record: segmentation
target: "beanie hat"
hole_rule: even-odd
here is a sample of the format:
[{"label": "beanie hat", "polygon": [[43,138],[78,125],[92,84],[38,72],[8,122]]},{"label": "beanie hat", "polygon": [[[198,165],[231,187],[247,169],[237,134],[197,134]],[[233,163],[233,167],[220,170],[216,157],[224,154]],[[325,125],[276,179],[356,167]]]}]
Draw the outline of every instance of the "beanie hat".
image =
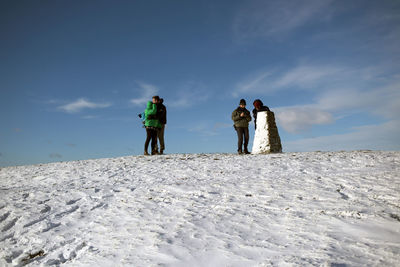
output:
[{"label": "beanie hat", "polygon": [[246,101],[243,99],[241,99],[239,105],[246,105]]}]

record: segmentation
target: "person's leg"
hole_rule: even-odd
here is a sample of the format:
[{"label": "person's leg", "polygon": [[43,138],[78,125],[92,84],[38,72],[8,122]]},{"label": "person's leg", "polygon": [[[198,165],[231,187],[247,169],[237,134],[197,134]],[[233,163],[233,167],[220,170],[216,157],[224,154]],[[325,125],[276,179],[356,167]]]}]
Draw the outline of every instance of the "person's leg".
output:
[{"label": "person's leg", "polygon": [[152,129],[151,132],[151,143],[152,151],[152,155],[157,154],[157,131],[156,129]]},{"label": "person's leg", "polygon": [[158,139],[157,136],[158,138],[158,133],[160,129],[155,130],[156,132],[156,139],[154,149],[153,147],[152,151],[157,153],[158,155],[158,150],[159,148],[158,143],[159,143],[157,139]]},{"label": "person's leg", "polygon": [[239,127],[236,127],[236,131],[238,136],[238,148],[237,150],[240,155],[242,152],[243,135],[243,128]]},{"label": "person's leg", "polygon": [[249,132],[248,127],[244,128],[243,127],[244,133],[244,152],[245,154],[249,154],[248,148],[249,138]]},{"label": "person's leg", "polygon": [[163,154],[164,149],[165,151],[164,135],[165,124],[163,124],[161,129],[159,129],[158,134],[158,138],[160,145],[160,154]]},{"label": "person's leg", "polygon": [[148,155],[148,149],[149,143],[151,139],[151,135],[150,131],[151,131],[150,129],[146,128],[146,139],[144,147],[144,154],[147,155]]}]

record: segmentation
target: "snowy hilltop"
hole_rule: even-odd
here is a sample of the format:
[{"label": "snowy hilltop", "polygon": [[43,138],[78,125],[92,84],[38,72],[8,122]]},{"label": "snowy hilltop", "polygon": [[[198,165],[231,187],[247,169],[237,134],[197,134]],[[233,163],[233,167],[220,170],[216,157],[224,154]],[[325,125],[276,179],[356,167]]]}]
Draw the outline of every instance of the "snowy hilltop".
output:
[{"label": "snowy hilltop", "polygon": [[140,156],[0,168],[0,266],[52,266],[158,266],[302,266],[306,265],[325,266],[398,266],[400,257],[400,152],[355,151],[344,152],[285,153],[262,155],[206,154],[179,154],[147,157]]}]

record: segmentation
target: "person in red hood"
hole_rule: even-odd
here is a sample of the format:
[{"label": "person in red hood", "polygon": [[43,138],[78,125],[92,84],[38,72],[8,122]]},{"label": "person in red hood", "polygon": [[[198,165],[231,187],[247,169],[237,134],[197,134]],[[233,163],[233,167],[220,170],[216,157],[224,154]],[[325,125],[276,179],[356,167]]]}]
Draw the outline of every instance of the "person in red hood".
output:
[{"label": "person in red hood", "polygon": [[255,128],[256,130],[257,124],[256,126],[257,118],[257,113],[261,111],[270,111],[270,109],[266,106],[263,103],[260,99],[256,99],[253,103],[254,108],[252,112],[253,114]]}]

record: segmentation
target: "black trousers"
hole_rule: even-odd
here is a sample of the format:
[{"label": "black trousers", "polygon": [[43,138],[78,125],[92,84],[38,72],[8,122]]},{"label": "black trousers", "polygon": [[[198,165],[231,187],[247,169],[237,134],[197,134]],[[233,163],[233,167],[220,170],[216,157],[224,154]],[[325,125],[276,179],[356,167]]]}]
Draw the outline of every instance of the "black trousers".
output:
[{"label": "black trousers", "polygon": [[147,150],[148,152],[148,147],[151,139],[151,152],[154,152],[156,148],[157,144],[157,129],[149,127],[146,127],[146,134],[147,134],[144,148],[146,152]]},{"label": "black trousers", "polygon": [[165,150],[164,133],[165,128],[165,124],[162,124],[162,129],[161,127],[158,131],[158,138],[160,145],[160,152],[161,152]]},{"label": "black trousers", "polygon": [[248,127],[235,127],[236,133],[237,131],[238,141],[238,151],[242,151],[242,143],[244,146],[244,150],[247,151],[248,149],[249,136],[249,132]]}]

